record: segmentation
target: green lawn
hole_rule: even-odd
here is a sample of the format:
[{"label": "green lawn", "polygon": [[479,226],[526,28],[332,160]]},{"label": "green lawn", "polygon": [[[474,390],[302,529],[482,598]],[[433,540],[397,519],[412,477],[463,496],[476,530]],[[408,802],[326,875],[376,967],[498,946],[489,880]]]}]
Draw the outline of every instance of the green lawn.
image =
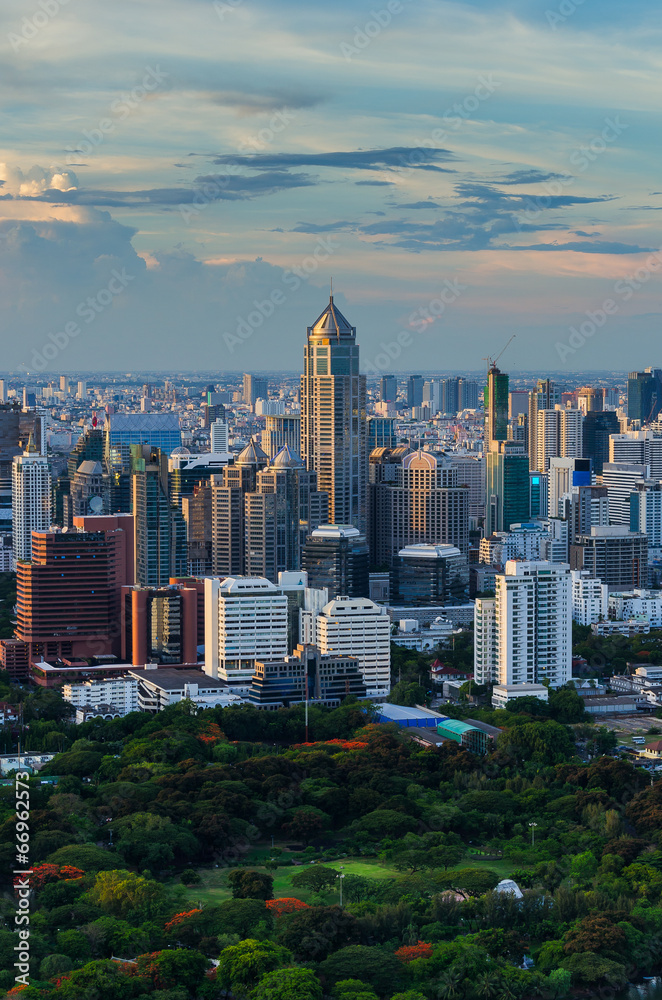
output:
[{"label": "green lawn", "polygon": [[[205,905],[216,905],[232,897],[227,881],[227,875],[230,869],[203,869],[197,870],[202,879],[199,884],[187,889],[187,900],[194,906],[201,902]],[[342,869],[345,874],[356,874],[375,879],[389,879],[404,874],[376,859],[345,859],[326,863],[323,866],[338,870]],[[274,872],[274,898],[294,897],[306,902],[310,901],[312,893],[306,889],[292,887],[291,878],[306,866],[283,866]],[[509,877],[514,867],[513,863],[504,859],[490,860],[468,853],[458,867],[474,867],[492,869],[503,878]],[[332,892],[324,894],[329,905],[337,901],[337,892]],[[255,869],[265,870],[256,864]]]}]

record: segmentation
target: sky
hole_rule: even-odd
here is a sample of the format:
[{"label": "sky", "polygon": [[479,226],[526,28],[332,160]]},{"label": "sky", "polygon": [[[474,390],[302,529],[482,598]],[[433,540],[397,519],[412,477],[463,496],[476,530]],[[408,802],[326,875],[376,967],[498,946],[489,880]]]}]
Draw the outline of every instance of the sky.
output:
[{"label": "sky", "polygon": [[271,371],[300,369],[305,332],[328,302],[331,279],[336,303],[356,329],[366,372],[481,369],[515,335],[502,359],[503,370],[629,369],[662,364],[659,348],[662,261],[661,88],[661,13],[649,0],[522,0],[464,3],[418,0],[334,0],[334,4],[277,0],[3,0],[0,12],[0,335],[5,371],[188,369]]}]

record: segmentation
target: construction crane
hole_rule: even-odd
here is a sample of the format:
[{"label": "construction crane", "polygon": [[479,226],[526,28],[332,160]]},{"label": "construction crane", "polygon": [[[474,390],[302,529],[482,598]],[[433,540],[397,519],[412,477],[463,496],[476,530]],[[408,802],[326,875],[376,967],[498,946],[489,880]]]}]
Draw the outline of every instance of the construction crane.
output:
[{"label": "construction crane", "polygon": [[490,357],[481,358],[487,362],[488,362],[488,368],[494,368],[497,362],[506,350],[512,341],[517,336],[514,333],[508,341],[500,353],[494,359]]}]

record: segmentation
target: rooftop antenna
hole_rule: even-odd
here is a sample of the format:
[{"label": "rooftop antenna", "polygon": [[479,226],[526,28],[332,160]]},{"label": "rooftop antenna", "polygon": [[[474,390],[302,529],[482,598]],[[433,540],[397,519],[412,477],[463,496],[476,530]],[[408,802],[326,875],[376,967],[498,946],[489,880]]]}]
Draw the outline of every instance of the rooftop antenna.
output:
[{"label": "rooftop antenna", "polygon": [[333,280],[331,276],[330,281],[330,296],[331,302],[333,299]]}]

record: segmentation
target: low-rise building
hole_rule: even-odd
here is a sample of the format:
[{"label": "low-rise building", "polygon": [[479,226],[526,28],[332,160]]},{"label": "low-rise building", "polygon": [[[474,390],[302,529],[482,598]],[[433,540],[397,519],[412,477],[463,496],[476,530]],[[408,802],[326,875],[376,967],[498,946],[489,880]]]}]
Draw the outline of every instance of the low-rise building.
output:
[{"label": "low-rise building", "polygon": [[404,619],[399,622],[396,629],[391,636],[391,641],[397,645],[420,652],[434,650],[443,645],[447,645],[454,632],[453,623],[449,620],[439,616],[426,628],[420,627],[417,619]]},{"label": "low-rise building", "polygon": [[498,684],[494,685],[491,703],[494,708],[506,708],[508,702],[524,697],[533,697],[547,703],[549,694],[548,689],[545,685],[534,683],[522,683],[520,684]]},{"label": "low-rise building", "polygon": [[360,699],[366,698],[366,689],[359,660],[355,657],[330,654],[323,656],[316,647],[299,644],[294,654],[279,661],[257,662],[250,689],[245,700],[259,708],[276,709],[307,701],[330,707],[336,707],[350,695]]},{"label": "low-rise building", "polygon": [[649,709],[649,703],[644,694],[628,694],[624,695],[597,697],[583,697],[585,711],[594,715],[618,715],[635,714],[641,709]]},{"label": "low-rise building", "polygon": [[601,637],[615,635],[623,635],[629,637],[642,634],[649,634],[651,629],[650,622],[644,618],[632,618],[626,621],[614,621],[616,620],[596,622],[591,625],[591,630],[593,634]]},{"label": "low-rise building", "polygon": [[149,667],[145,669],[130,669],[130,676],[138,682],[138,702],[139,710],[155,713],[188,698],[202,708],[209,707],[227,707],[241,702],[241,698],[230,690],[227,684],[208,676],[202,670],[193,670]]},{"label": "low-rise building", "polygon": [[647,618],[652,628],[662,628],[662,593],[639,589],[635,589],[628,592],[613,592],[609,594],[608,603],[609,616],[620,621],[634,618]]},{"label": "low-rise building", "polygon": [[483,756],[492,749],[501,730],[491,726],[471,720],[462,721],[446,718],[437,724],[437,731],[439,735],[456,742],[469,751]]},{"label": "low-rise building", "polygon": [[138,710],[138,683],[135,678],[127,677],[112,677],[85,681],[78,684],[65,683],[62,688],[62,695],[65,701],[69,702],[77,709],[88,709],[102,706],[112,712],[114,717],[121,717]]}]

